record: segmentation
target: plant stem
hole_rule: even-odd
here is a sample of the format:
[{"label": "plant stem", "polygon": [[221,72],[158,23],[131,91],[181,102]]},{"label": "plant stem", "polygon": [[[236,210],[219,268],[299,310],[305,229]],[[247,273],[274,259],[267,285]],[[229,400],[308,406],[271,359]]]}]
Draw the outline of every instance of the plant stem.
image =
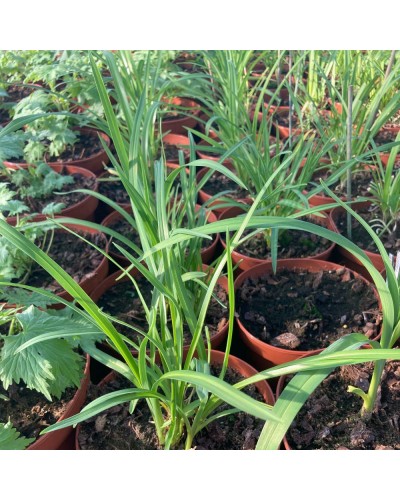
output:
[{"label": "plant stem", "polygon": [[378,390],[386,360],[380,360],[375,363],[374,369],[370,385],[367,396],[364,401],[361,411],[361,417],[365,420],[369,420],[371,417],[374,408]]},{"label": "plant stem", "polygon": [[[353,92],[353,86],[349,84],[348,91],[348,103],[347,126],[347,160],[350,161],[352,157],[352,114]],[[351,195],[352,197],[351,189],[352,169],[350,165],[347,171],[347,202],[351,202]],[[351,238],[351,216],[350,212],[347,212],[347,235],[350,240]]]}]

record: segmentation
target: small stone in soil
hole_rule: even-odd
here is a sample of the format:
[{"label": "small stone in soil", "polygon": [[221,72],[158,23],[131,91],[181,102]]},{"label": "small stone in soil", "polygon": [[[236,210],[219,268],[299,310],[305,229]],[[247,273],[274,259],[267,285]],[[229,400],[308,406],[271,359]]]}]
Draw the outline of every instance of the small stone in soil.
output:
[{"label": "small stone in soil", "polygon": [[281,334],[277,336],[271,341],[271,345],[275,346],[276,347],[285,347],[291,349],[295,349],[300,345],[300,341],[297,336],[292,333],[288,332]]}]

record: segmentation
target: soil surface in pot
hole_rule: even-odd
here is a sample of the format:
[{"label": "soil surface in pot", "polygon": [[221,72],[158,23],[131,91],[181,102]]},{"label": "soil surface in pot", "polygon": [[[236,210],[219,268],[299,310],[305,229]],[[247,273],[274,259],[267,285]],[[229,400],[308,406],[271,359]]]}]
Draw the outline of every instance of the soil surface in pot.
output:
[{"label": "soil surface in pot", "polygon": [[[92,274],[100,264],[103,259],[103,255],[90,245],[72,234],[60,231],[55,231],[53,241],[50,249],[48,255],[53,259],[77,282],[81,282]],[[39,265],[34,264],[31,272],[26,284],[31,286],[43,288],[52,292],[57,293],[62,292],[63,288],[44,270]],[[76,233],[80,234],[103,250],[105,250],[107,241],[105,237],[102,233],[96,234],[91,234],[79,231]]]},{"label": "soil surface in pot", "polygon": [[[353,216],[351,220],[352,234],[351,241],[364,250],[365,250],[375,253],[379,253],[378,249],[369,234],[357,220]],[[396,229],[390,232],[386,232],[379,237],[387,251],[396,254],[400,249],[400,225],[396,224]],[[373,228],[374,220],[382,218],[380,211],[378,209],[373,211],[367,208],[363,209],[357,209],[357,213],[363,217],[376,232],[378,227]],[[336,224],[341,234],[347,237],[347,217],[345,213],[339,213],[336,222]]]},{"label": "soil surface in pot", "polygon": [[377,146],[379,146],[393,142],[397,141],[396,140],[398,124],[387,124],[384,129],[379,131],[378,133],[374,138],[374,142],[375,142]]},{"label": "soil surface in pot", "polygon": [[237,200],[243,199],[250,196],[249,191],[241,188],[232,180],[227,177],[219,172],[215,172],[203,187],[204,192],[211,196],[216,195],[224,191],[231,191],[223,195],[224,198],[227,198]]},{"label": "soil surface in pot", "polygon": [[360,388],[364,391],[368,390],[373,365],[369,363],[341,367],[327,377],[308,399],[291,426],[286,436],[291,447],[299,449],[320,449],[329,450],[336,449],[371,450],[400,449],[399,415],[400,411],[400,361],[391,361],[386,364],[382,379],[381,388],[375,409],[370,420],[366,421],[361,420],[360,413],[362,402],[360,397],[346,391],[349,385]]},{"label": "soil surface in pot", "polygon": [[[273,119],[281,126],[289,128],[289,117],[288,113],[278,112],[273,115]],[[296,115],[292,115],[292,127],[297,127],[299,124],[299,120],[297,116]]]},{"label": "soil surface in pot", "polygon": [[[129,414],[128,403],[111,408],[81,424],[79,436],[79,444],[82,450],[103,450],[107,449],[124,450],[153,450],[162,449],[158,441],[150,412],[146,403],[140,399],[133,414]],[[215,421],[197,435],[193,444],[193,449],[204,450],[239,450],[254,449],[265,422],[242,412],[223,417]],[[124,377],[119,376],[114,380],[102,387],[92,386],[88,392],[90,401],[102,395],[113,391],[133,387]],[[236,372],[228,367],[224,380],[232,384],[239,382],[243,378]],[[248,386],[242,390],[255,399],[263,401],[262,397],[254,386]],[[212,366],[210,371],[214,375],[218,375],[221,370]],[[223,404],[218,410],[228,409],[229,405]],[[180,444],[181,449],[184,443]]]},{"label": "soil surface in pot", "polygon": [[[15,198],[21,201],[30,208],[30,213],[41,213],[45,206],[52,202],[65,204],[65,208],[69,208],[86,198],[88,194],[80,193],[71,193],[59,195],[52,193],[43,198],[22,198],[17,194]],[[80,174],[72,174],[73,182],[64,186],[64,191],[70,191],[78,189],[93,189],[96,181],[93,177],[85,177]],[[12,183],[8,183],[8,188],[18,193],[18,187]],[[60,173],[64,175],[69,175],[64,172]],[[3,212],[6,217],[8,212]]]},{"label": "soil surface in pot", "polygon": [[4,109],[0,109],[0,124],[11,120],[10,111],[13,107],[17,103],[24,98],[28,96],[38,88],[32,88],[21,86],[14,85],[10,85],[5,88],[8,94],[8,97],[0,97],[0,106],[4,105]]},{"label": "soil surface in pot", "polygon": [[[184,154],[184,158],[188,159],[188,149],[187,149],[183,147],[178,147],[175,145],[165,144],[164,143],[163,148],[165,155],[167,161],[174,162],[179,162],[179,151],[182,150]],[[158,156],[156,157],[160,157],[162,153],[162,149],[160,148],[158,152]]]},{"label": "soil surface in pot", "polygon": [[[141,241],[138,233],[134,227],[130,223],[124,219],[118,219],[107,225],[109,228],[117,232],[121,235],[125,237],[140,248],[141,248]],[[127,251],[127,252],[132,253],[132,249],[131,249],[124,243],[120,241],[112,239],[116,243]],[[112,241],[110,245],[110,250],[114,253],[119,255],[119,256],[123,257],[122,253],[114,246]]]},{"label": "soil surface in pot", "polygon": [[[148,324],[142,303],[135,288],[131,282],[127,281],[115,285],[105,292],[97,302],[98,306],[108,313],[120,320],[146,332],[148,329]],[[205,322],[209,329],[209,332],[211,337],[220,331],[227,322],[228,314],[228,309],[221,306],[215,298],[212,298],[206,315]],[[150,304],[154,287],[145,279],[138,280],[138,286],[146,304]],[[115,325],[119,332],[136,342],[140,342],[143,337],[130,328],[116,323]],[[227,293],[217,284],[214,293],[223,304],[228,305]],[[184,329],[184,336],[185,344],[189,344],[192,337],[189,329],[185,324]]]},{"label": "soil surface in pot", "polygon": [[[315,234],[303,231],[289,230],[279,232],[278,247],[278,258],[282,259],[287,258],[305,258],[314,256],[327,250],[332,244],[332,242]],[[265,239],[264,231],[253,236],[237,247],[236,251],[248,257],[260,259],[271,259],[271,251]],[[299,219],[318,224],[318,221],[303,218]],[[250,234],[252,231],[245,231],[244,235]]]},{"label": "soil surface in pot", "polygon": [[101,180],[103,179],[98,179],[99,181],[98,186],[99,184],[99,192],[103,195],[107,197],[111,200],[119,204],[130,204],[130,198],[125,188],[120,180],[106,181]]},{"label": "soil surface in pot", "polygon": [[76,388],[68,388],[63,394],[60,400],[49,401],[41,394],[34,390],[28,389],[21,384],[14,384],[6,391],[1,387],[0,394],[10,397],[9,401],[2,401],[0,407],[0,422],[6,422],[10,419],[14,427],[24,436],[28,438],[38,438],[41,431],[53,424],[64,414],[67,406],[76,393]]},{"label": "soil surface in pot", "polygon": [[295,350],[311,350],[325,348],[343,335],[353,332],[362,332],[370,338],[375,337],[378,333],[381,321],[381,316],[373,289],[360,279],[356,278],[350,270],[342,268],[334,271],[322,271],[315,273],[282,269],[275,276],[272,272],[259,278],[248,278],[236,293],[236,309],[245,328],[262,341],[279,348]]},{"label": "soil surface in pot", "polygon": [[[371,195],[368,190],[373,179],[372,173],[367,170],[363,170],[352,173],[351,190],[352,198],[361,197],[370,197]],[[320,180],[326,181],[331,174],[331,172],[322,170],[321,172],[317,172],[313,175],[312,182],[307,187],[308,191],[316,186],[320,186]],[[328,187],[338,196],[341,197],[346,197],[347,193],[346,188],[346,182],[337,181]],[[317,195],[324,195],[323,191]],[[325,196],[329,196],[326,193]]]}]

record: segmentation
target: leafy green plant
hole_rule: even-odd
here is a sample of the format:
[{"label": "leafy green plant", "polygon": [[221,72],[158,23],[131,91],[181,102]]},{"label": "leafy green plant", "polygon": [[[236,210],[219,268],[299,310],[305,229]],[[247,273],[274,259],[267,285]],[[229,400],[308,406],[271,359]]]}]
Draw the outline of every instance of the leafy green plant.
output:
[{"label": "leafy green plant", "polygon": [[[58,310],[43,310],[47,305],[55,302],[51,298],[33,294],[21,289],[15,289],[13,293],[4,292],[8,299],[17,299],[19,304],[27,303],[31,305],[4,308],[0,309],[0,323],[1,327],[0,342],[0,399],[6,402],[15,400],[18,396],[18,387],[23,387],[42,395],[49,401],[60,399],[67,388],[79,387],[83,374],[84,360],[78,349],[80,345],[79,332],[87,330],[88,334],[84,339],[83,343],[93,343],[101,338],[101,334],[79,315],[70,309]],[[10,420],[6,423],[0,423],[0,449],[24,449],[35,440],[24,437],[14,428]],[[44,334],[53,333],[57,331],[62,331],[66,338],[62,339],[54,339],[44,343],[36,344],[19,352],[19,347],[31,339],[36,339]],[[42,309],[32,305],[32,302],[40,305]]]},{"label": "leafy green plant", "polygon": [[35,440],[32,438],[28,439],[28,438],[21,437],[19,432],[13,427],[9,420],[6,424],[0,423],[0,450],[23,450]]},{"label": "leafy green plant", "polygon": [[[221,380],[212,381],[211,390],[192,391],[187,382],[170,379],[169,372],[190,368],[193,374],[206,373],[209,359],[203,342],[208,336],[205,320],[208,305],[214,294],[214,289],[226,261],[218,262],[209,280],[205,280],[208,273],[200,269],[198,257],[194,262],[190,246],[178,247],[178,243],[196,239],[194,251],[198,251],[198,239],[204,236],[196,230],[179,227],[184,215],[190,221],[194,214],[194,196],[189,193],[193,190],[194,167],[185,180],[185,168],[178,169],[166,176],[162,162],[156,162],[154,175],[156,198],[152,193],[148,175],[133,175],[148,166],[140,160],[124,163],[127,154],[123,137],[100,76],[93,68],[119,161],[109,152],[111,160],[131,198],[133,215],[130,219],[140,236],[141,248],[128,241],[124,241],[131,250],[127,251],[118,244],[119,249],[154,287],[150,305],[143,301],[148,325],[144,332],[135,328],[140,338],[134,342],[118,333],[118,322],[99,309],[71,278],[44,253],[20,234],[17,230],[0,222],[4,237],[14,244],[46,268],[86,311],[92,320],[107,337],[124,361],[123,363],[95,348],[86,349],[90,355],[112,367],[131,381],[133,388],[116,392],[110,397],[100,398],[81,412],[76,421],[83,419],[108,407],[127,401],[132,401],[132,410],[137,399],[145,399],[150,409],[160,444],[167,448],[183,447],[190,448],[194,437],[206,424],[219,416],[217,410],[222,401],[215,395],[224,394],[224,399],[237,406],[236,401],[246,401],[260,417],[269,415],[269,408],[261,403],[255,403],[247,396],[231,389],[222,379],[226,370],[233,323],[233,303],[229,304],[229,318],[228,347],[221,373]],[[171,204],[169,197],[177,175],[182,179],[182,197]],[[21,347],[21,352],[30,345],[64,335],[58,331],[31,340]],[[184,350],[184,329],[189,330],[192,339],[186,354]],[[232,266],[228,263],[228,280],[231,291],[233,284]],[[174,247],[169,244],[172,237],[179,238]],[[138,352],[138,358],[131,356],[130,347]],[[139,293],[140,287],[132,277],[133,285]],[[218,168],[232,176],[225,168],[215,164]],[[196,350],[198,354],[198,360],[193,359]],[[124,240],[115,233],[116,240]]]},{"label": "leafy green plant", "polygon": [[[1,195],[0,210],[3,212],[10,212],[14,215],[25,211],[29,211],[28,205],[30,199],[45,199],[55,192],[60,191],[73,182],[73,176],[60,174],[55,171],[45,163],[40,163],[36,165],[30,165],[25,169],[7,169],[6,167],[0,168],[0,174],[7,182],[0,183]],[[60,212],[65,206],[65,204],[52,202],[43,208],[42,213],[46,215],[53,215]],[[9,186],[17,190],[16,192],[12,191]]]}]

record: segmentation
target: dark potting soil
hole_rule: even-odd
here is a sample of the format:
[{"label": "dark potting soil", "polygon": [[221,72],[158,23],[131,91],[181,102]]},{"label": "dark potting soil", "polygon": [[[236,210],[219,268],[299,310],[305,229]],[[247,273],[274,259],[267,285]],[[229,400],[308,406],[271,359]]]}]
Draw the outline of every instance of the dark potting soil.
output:
[{"label": "dark potting soil", "polygon": [[347,391],[349,385],[368,391],[372,370],[372,364],[368,363],[342,367],[336,370],[324,380],[309,398],[294,421],[287,434],[287,438],[291,447],[295,449],[317,449],[330,450],[339,449],[362,450],[400,450],[400,440],[399,418],[400,410],[400,361],[389,361],[385,367],[377,400],[377,404],[370,420],[366,421],[360,418],[360,413],[362,402],[360,397]]},{"label": "dark potting soil", "polygon": [[31,88],[13,85],[9,85],[5,90],[7,91],[9,97],[0,97],[0,124],[3,124],[11,119],[10,111],[18,102],[32,93],[36,88]]},{"label": "dark potting soil", "polygon": [[[352,173],[351,188],[352,198],[361,197],[370,197],[371,195],[368,189],[373,179],[372,173],[367,170],[360,170]],[[321,170],[320,172],[316,172],[313,176],[313,180],[307,188],[309,190],[313,187],[320,186],[320,180],[326,181],[332,173],[328,171]],[[347,194],[346,187],[346,181],[342,182],[338,181],[328,187],[337,195],[337,196],[345,198]],[[324,195],[321,191],[320,195]]]},{"label": "dark potting soil", "polygon": [[99,179],[99,192],[103,195],[107,197],[111,200],[119,204],[130,204],[130,198],[125,188],[120,180],[110,181],[104,181],[101,179]]},{"label": "dark potting soil", "polygon": [[7,94],[8,92],[8,97],[0,98],[0,101],[17,103],[24,98],[27,97],[35,91],[41,87],[32,87],[16,85],[9,85],[6,89]]},{"label": "dark potting soil", "polygon": [[[374,231],[378,233],[381,240],[384,246],[387,250],[395,255],[400,249],[400,225],[396,224],[394,229],[392,228],[391,232],[380,233],[382,226],[375,223],[374,220],[383,218],[380,211],[375,205],[375,210],[363,209],[357,209],[357,213],[366,221],[367,221]],[[352,230],[351,235],[351,240],[361,248],[374,253],[379,253],[378,249],[369,234],[357,220],[352,216],[351,223]],[[337,217],[336,224],[341,234],[348,237],[347,230],[347,215],[341,212]]]},{"label": "dark potting soil", "polygon": [[[239,412],[218,419],[214,421],[196,435],[193,444],[193,448],[197,450],[254,450],[265,423],[265,421],[252,416],[244,412]],[[235,384],[244,379],[242,376],[232,369],[228,368],[224,380],[231,385]],[[253,384],[244,388],[243,392],[258,401],[264,401],[261,395]],[[217,377],[220,373],[220,368],[211,366],[211,374]],[[218,409],[218,413],[231,407],[227,404],[223,403]]]},{"label": "dark potting soil", "polygon": [[[54,238],[50,249],[48,255],[53,259],[78,283],[91,276],[100,264],[104,256],[94,248],[74,235],[69,233],[56,230],[54,234]],[[63,288],[44,270],[38,264],[33,264],[32,270],[26,284],[31,286],[43,288],[54,293],[62,292]],[[106,247],[106,239],[103,233],[95,234],[91,234],[77,231],[104,251]],[[47,238],[51,237],[48,234]]]},{"label": "dark potting soil", "polygon": [[[4,124],[10,120],[10,115],[8,109],[1,109],[0,107],[0,125]],[[0,100],[0,104],[1,106],[1,102]]]},{"label": "dark potting soil", "polygon": [[[175,145],[164,144],[163,147],[165,155],[167,161],[173,163],[179,163],[179,151],[182,150],[184,154],[184,158],[188,159],[188,150],[182,147],[178,147]],[[161,156],[161,148],[158,153],[158,156]]]},{"label": "dark potting soil", "polygon": [[[79,445],[82,450],[158,450],[163,448],[159,443],[148,406],[144,401],[140,399],[133,414],[129,414],[129,407],[128,403],[113,407],[82,423],[79,432]],[[258,438],[265,422],[242,412],[217,419],[198,434],[193,443],[193,450],[241,450],[254,449]],[[132,387],[128,380],[118,375],[115,379],[101,387],[93,386],[89,388],[88,397],[88,402],[102,395],[113,391]],[[243,378],[232,369],[228,369],[224,379],[231,384],[239,382]],[[262,401],[262,397],[254,386],[249,386],[242,390],[255,399]],[[217,376],[220,372],[219,368],[211,367],[211,373]],[[218,410],[229,409],[228,405],[224,404]],[[184,441],[177,447],[182,449]]]},{"label": "dark potting soil", "polygon": [[[287,258],[305,258],[314,256],[327,250],[333,244],[330,240],[320,237],[315,234],[303,231],[289,229],[284,231],[279,231],[278,248],[278,258],[282,259]],[[271,259],[271,251],[265,239],[265,234],[262,232],[253,236],[237,247],[236,251],[248,257],[260,259]],[[313,223],[318,224],[318,221],[302,218],[299,220],[306,220]],[[244,235],[248,234],[252,231],[246,231]]]},{"label": "dark potting soil", "polygon": [[396,124],[387,124],[383,130],[379,131],[377,135],[374,138],[374,142],[375,142],[377,146],[379,146],[390,143],[396,141],[397,131],[396,131],[400,125]]},{"label": "dark potting soil", "polygon": [[[125,237],[131,241],[141,249],[141,241],[138,233],[134,227],[130,223],[124,219],[115,219],[112,223],[108,224],[108,227],[113,230]],[[118,240],[115,240],[115,244],[116,243],[123,248],[130,253],[133,251],[126,244]],[[114,253],[122,257],[123,257],[122,253],[111,243],[110,246],[110,250]]]},{"label": "dark potting soil", "polygon": [[[148,324],[143,306],[135,288],[130,280],[115,285],[105,292],[97,302],[98,306],[104,310],[105,312],[130,325],[146,332],[148,331]],[[210,337],[219,332],[227,322],[228,314],[228,309],[221,306],[215,298],[212,298],[206,315],[205,322],[209,329]],[[138,286],[146,304],[150,305],[154,287],[145,279],[138,280]],[[116,323],[115,325],[119,332],[136,342],[140,342],[143,337],[130,328]],[[228,301],[226,292],[218,284],[214,293],[223,304],[227,305]],[[185,324],[184,329],[184,334],[185,344],[189,344],[191,340],[191,334],[189,329]]]},{"label": "dark potting soil", "polygon": [[0,394],[10,397],[9,401],[2,401],[0,407],[0,422],[7,422],[9,418],[13,425],[21,434],[27,438],[38,438],[41,431],[53,424],[64,414],[67,406],[76,393],[76,388],[68,388],[63,394],[60,400],[48,401],[43,395],[36,391],[28,389],[21,384],[14,384],[6,391],[0,388]]},{"label": "dark potting soil", "polygon": [[[30,213],[40,213],[45,206],[52,202],[65,204],[65,208],[70,208],[75,204],[83,200],[87,195],[83,193],[71,193],[58,195],[53,193],[43,198],[21,198],[17,195],[17,199],[25,203],[30,209]],[[80,174],[73,174],[74,183],[65,185],[64,190],[67,191],[79,189],[93,189],[96,180],[91,177],[85,177]],[[18,187],[10,183],[8,188],[18,192]],[[61,172],[62,174],[66,174],[66,172]],[[7,216],[6,212],[3,214]]]},{"label": "dark potting soil", "polygon": [[277,347],[295,350],[310,350],[326,348],[330,344],[344,335],[353,332],[362,332],[369,338],[376,337],[380,330],[381,316],[378,306],[378,301],[374,294],[372,286],[355,277],[351,271],[341,267],[338,271],[321,271],[315,274],[305,271],[279,270],[275,276],[272,272],[258,278],[248,278],[236,293],[236,310],[244,327],[260,340]]},{"label": "dark potting soil", "polygon": [[224,175],[216,171],[210,178],[204,186],[203,189],[208,195],[213,196],[224,191],[230,191],[230,193],[224,194],[223,197],[232,199],[237,200],[243,199],[250,196],[249,191],[248,191],[239,187],[235,182]]},{"label": "dark potting soil", "polygon": [[[289,128],[289,115],[285,113],[282,113],[278,112],[273,115],[273,117],[274,121],[278,123],[281,126]],[[292,115],[292,127],[296,127],[299,123],[298,117],[294,115]]]}]

